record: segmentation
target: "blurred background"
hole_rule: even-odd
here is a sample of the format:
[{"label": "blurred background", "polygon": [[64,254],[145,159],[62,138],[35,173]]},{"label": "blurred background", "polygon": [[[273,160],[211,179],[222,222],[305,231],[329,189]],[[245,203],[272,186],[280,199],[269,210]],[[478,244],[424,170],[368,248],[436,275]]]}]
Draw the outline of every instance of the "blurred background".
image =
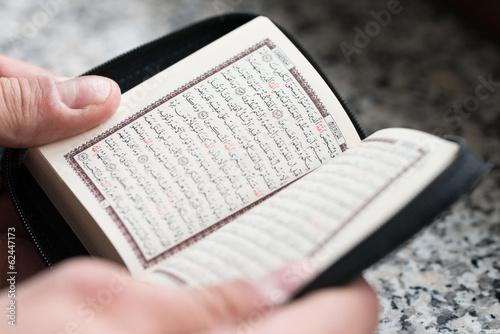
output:
[{"label": "blurred background", "polygon": [[365,276],[378,292],[382,309],[378,333],[498,333],[500,329],[500,29],[500,4],[494,0],[475,1],[347,0],[183,0],[114,1],[110,0],[29,0],[23,1],[1,1],[0,6],[0,53],[24,60],[65,76],[76,76],[105,61],[139,45],[203,18],[233,11],[250,11],[266,15],[294,34],[318,62],[357,116],[368,133],[387,127],[410,127],[437,134],[457,134],[465,137],[473,151],[494,165],[482,184],[471,197],[463,200],[446,215],[399,250],[365,272]]}]

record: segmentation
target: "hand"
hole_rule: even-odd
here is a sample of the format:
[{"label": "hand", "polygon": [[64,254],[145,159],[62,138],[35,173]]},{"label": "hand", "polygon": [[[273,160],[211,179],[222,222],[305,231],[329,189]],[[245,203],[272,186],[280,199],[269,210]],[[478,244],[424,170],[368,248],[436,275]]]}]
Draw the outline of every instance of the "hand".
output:
[{"label": "hand", "polygon": [[[268,310],[269,296],[262,292],[273,286],[285,291],[290,290],[280,279],[279,272],[257,285],[242,281],[234,282],[201,290],[179,289],[153,286],[133,279],[120,268],[107,262],[77,259],[69,260],[50,271],[46,271],[21,283],[20,279],[31,275],[44,267],[31,245],[21,233],[23,229],[16,217],[0,179],[0,235],[7,232],[8,227],[16,227],[16,265],[18,273],[16,285],[16,327],[9,326],[6,316],[0,323],[0,332],[37,333],[208,333],[244,333],[252,329],[256,333],[307,332],[318,333],[371,333],[377,322],[377,301],[373,291],[361,278],[346,287],[325,290],[309,295],[298,301]],[[107,119],[117,107],[120,97],[119,87],[112,80],[96,77],[69,79],[59,77],[43,69],[12,59],[0,56],[0,146],[25,147],[39,145],[84,131]],[[0,268],[2,276],[6,274],[6,242],[0,238]],[[0,308],[6,310],[9,306],[8,289],[0,290]]]},{"label": "hand", "polygon": [[[20,318],[16,320],[16,327],[10,327],[4,317],[0,324],[0,333],[10,333],[7,329],[19,333],[152,333],[164,334],[175,333],[256,333],[278,334],[283,333],[345,334],[372,333],[377,323],[377,301],[370,287],[361,278],[345,287],[313,293],[295,302],[278,306],[272,302],[276,292],[289,292],[291,287],[286,285],[286,268],[276,272],[259,283],[253,284],[242,280],[204,289],[183,289],[152,285],[132,279],[122,268],[106,262],[77,259],[58,265],[53,271],[44,273],[17,287],[19,304],[16,311]],[[0,294],[0,309],[8,308],[6,293]]]},{"label": "hand", "polygon": [[[84,131],[99,124],[112,115],[117,108],[121,97],[118,85],[113,81],[109,79],[93,76],[74,79],[63,78],[41,68],[13,59],[0,55],[0,146],[9,147],[29,147],[43,144]],[[14,226],[16,239],[16,266],[19,281],[26,278],[45,267],[27,236],[12,207],[5,186],[0,177],[0,287],[6,285],[5,277],[7,270],[7,229]]]}]

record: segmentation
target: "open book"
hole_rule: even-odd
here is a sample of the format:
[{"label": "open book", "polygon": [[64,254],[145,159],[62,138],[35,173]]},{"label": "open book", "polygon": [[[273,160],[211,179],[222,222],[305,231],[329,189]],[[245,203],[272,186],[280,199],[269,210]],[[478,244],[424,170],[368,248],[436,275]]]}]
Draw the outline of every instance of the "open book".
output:
[{"label": "open book", "polygon": [[472,187],[484,171],[484,164],[470,153],[459,140],[447,140],[410,129],[388,129],[377,132],[364,140],[334,93],[303,55],[270,20],[259,16],[125,93],[118,112],[104,124],[77,136],[28,151],[25,163],[89,252],[124,264],[135,275],[174,284],[205,285],[240,277],[256,278],[297,258],[312,257],[324,271],[307,289],[344,282],[408,238]]}]

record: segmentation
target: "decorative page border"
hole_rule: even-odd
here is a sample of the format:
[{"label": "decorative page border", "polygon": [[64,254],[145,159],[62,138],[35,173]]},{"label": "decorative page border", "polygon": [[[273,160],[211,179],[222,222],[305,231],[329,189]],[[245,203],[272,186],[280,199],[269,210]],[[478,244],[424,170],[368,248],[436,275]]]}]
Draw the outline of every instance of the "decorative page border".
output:
[{"label": "decorative page border", "polygon": [[[270,50],[276,49],[276,45],[269,39],[265,39],[237,55],[219,65],[161,98],[135,114],[68,153],[64,157],[69,164],[99,202],[105,200],[104,196],[77,162],[75,156],[105,139],[111,135],[175,97],[192,87],[224,69],[264,46],[268,46]],[[148,268],[210,234],[231,221],[235,218],[279,191],[278,190],[255,202],[189,238],[175,246],[150,259],[146,258],[132,235],[118,215],[111,206],[105,209],[115,223],[129,244],[144,269]],[[324,118],[329,116],[324,105],[314,91],[295,67],[291,67],[289,71],[299,84],[311,100],[319,112]],[[346,148],[344,143],[341,147],[343,152]]]}]

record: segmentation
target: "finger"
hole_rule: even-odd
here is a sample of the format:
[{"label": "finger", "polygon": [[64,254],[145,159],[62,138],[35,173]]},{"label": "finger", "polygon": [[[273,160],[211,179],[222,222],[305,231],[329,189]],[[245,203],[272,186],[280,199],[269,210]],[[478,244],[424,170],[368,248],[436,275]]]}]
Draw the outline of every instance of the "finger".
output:
[{"label": "finger", "polygon": [[257,333],[270,333],[277,334],[294,332],[299,333],[332,334],[336,333],[363,334],[373,333],[378,323],[378,301],[375,293],[369,285],[360,278],[349,285],[344,287],[327,289],[312,293],[295,302],[278,309],[260,321],[250,319],[239,324],[238,330],[244,332],[252,330]]},{"label": "finger", "polygon": [[[229,323],[233,324],[253,310],[261,308],[258,302],[263,298],[250,282],[237,281],[214,287],[196,290],[157,286],[134,280],[119,267],[108,262],[77,259],[58,265],[52,273],[43,275],[22,289],[25,298],[30,298],[42,301],[46,298],[46,291],[53,291],[53,300],[64,301],[71,301],[65,316],[76,320],[81,328],[89,329],[104,323],[114,322],[114,327],[122,329],[124,333],[142,332],[161,333],[186,333],[216,327],[220,328]],[[51,331],[56,331],[61,324],[51,324]]]},{"label": "finger", "polygon": [[[258,288],[247,282],[234,282],[221,286],[199,291],[154,286],[134,280],[119,267],[102,261],[72,260],[26,285],[19,288],[20,298],[34,302],[27,305],[26,311],[32,311],[39,318],[18,322],[21,327],[30,325],[32,320],[39,320],[44,326],[45,332],[57,332],[66,327],[69,318],[80,330],[98,333],[98,326],[105,324],[110,328],[118,329],[125,333],[145,332],[158,333],[193,333],[199,330],[206,333],[239,332],[271,333],[307,332],[320,333],[371,333],[376,324],[377,312],[377,302],[372,289],[361,279],[346,287],[327,290],[309,295],[300,300],[276,309],[262,307],[262,303],[265,299]],[[48,293],[54,303],[52,309],[38,308],[46,303]],[[53,318],[53,307],[59,307],[58,318]],[[47,317],[57,321],[46,322]]]},{"label": "finger", "polygon": [[[157,301],[156,305],[151,304],[150,314],[156,314],[158,319],[162,319],[163,327],[160,328],[182,332],[189,332],[206,331],[214,329],[223,330],[235,326],[242,320],[257,314],[267,313],[287,300],[295,290],[311,279],[316,273],[316,266],[308,259],[293,262],[271,273],[257,282],[238,280],[215,286],[208,287],[201,289],[165,289],[162,294],[155,293]],[[193,320],[192,314],[196,314],[196,321]],[[156,300],[152,295],[148,300]]]},{"label": "finger", "polygon": [[0,55],[0,77],[12,77],[25,78],[33,76],[41,75],[52,76],[57,76],[57,75],[47,70],[20,60],[15,59]]},{"label": "finger", "polygon": [[112,115],[118,106],[120,98],[120,89],[114,81],[106,78],[95,76],[80,77],[73,79],[65,79],[48,76],[38,76],[26,78],[0,78],[0,146],[25,147],[36,146],[85,131],[99,124]]},{"label": "finger", "polygon": [[[19,313],[25,315],[16,318],[15,326],[19,333],[83,333],[118,333],[112,331],[108,332],[100,330],[84,331],[86,325],[97,325],[100,319],[96,315],[105,313],[95,309],[92,320],[87,323],[89,310],[94,310],[88,301],[98,299],[105,292],[113,293],[112,297],[121,293],[127,293],[128,282],[133,280],[125,273],[123,269],[111,263],[80,258],[69,260],[55,266],[53,270],[48,270],[23,282],[16,282],[15,289],[16,306]],[[9,302],[7,293],[0,295],[0,306],[7,307]],[[8,326],[6,321],[0,323],[0,333],[4,333]],[[128,311],[133,310],[134,304],[128,304]],[[84,303],[84,312],[80,314],[80,306]],[[121,317],[127,319],[127,314]],[[114,307],[112,304],[105,307]],[[122,318],[116,318],[118,322]],[[130,293],[134,293],[131,288]]]},{"label": "finger", "polygon": [[[262,296],[252,283],[240,280],[208,288],[200,289],[183,289],[149,285],[145,283],[136,291],[147,303],[141,304],[143,315],[147,315],[147,319],[134,319],[128,327],[141,323],[148,323],[149,328],[156,328],[158,333],[194,333],[199,331],[204,332],[211,328],[224,328],[229,325],[233,325],[250,314],[265,307]],[[125,305],[131,302],[124,299],[130,296],[123,294],[121,301]],[[122,310],[116,309],[117,315]]]}]

